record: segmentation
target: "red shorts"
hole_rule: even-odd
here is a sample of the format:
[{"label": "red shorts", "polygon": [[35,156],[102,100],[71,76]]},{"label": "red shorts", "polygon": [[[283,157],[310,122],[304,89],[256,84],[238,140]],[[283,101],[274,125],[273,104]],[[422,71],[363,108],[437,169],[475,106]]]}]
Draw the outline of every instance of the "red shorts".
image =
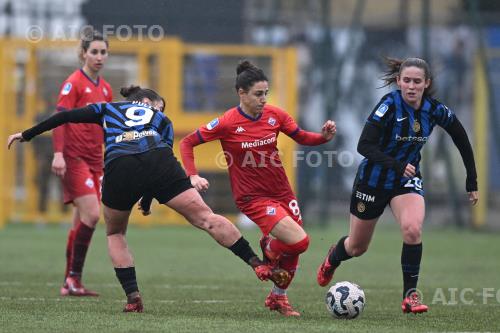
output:
[{"label": "red shorts", "polygon": [[260,198],[254,199],[247,203],[238,205],[241,212],[258,225],[264,235],[268,235],[279,221],[288,216],[289,216],[300,225],[302,225],[302,220],[297,199],[293,196],[281,199],[265,198]]},{"label": "red shorts", "polygon": [[103,174],[102,168],[92,167],[86,162],[80,159],[76,159],[70,160],[66,159],[66,172],[62,180],[63,188],[63,199],[65,204],[71,203],[75,199],[82,196],[92,194],[97,195],[99,202],[101,197],[101,186]]}]

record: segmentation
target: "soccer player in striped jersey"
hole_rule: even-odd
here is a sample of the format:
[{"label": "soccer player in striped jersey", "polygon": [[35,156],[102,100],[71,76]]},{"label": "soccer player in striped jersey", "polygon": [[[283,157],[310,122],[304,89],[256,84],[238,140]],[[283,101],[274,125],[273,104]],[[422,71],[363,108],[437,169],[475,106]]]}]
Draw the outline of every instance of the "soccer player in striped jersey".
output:
[{"label": "soccer player in striped jersey", "polygon": [[[233,196],[240,211],[258,225],[262,232],[261,245],[265,258],[274,266],[287,270],[293,278],[298,265],[299,255],[308,249],[309,238],[304,230],[298,202],[292,190],[282,165],[277,147],[277,137],[281,131],[302,145],[319,145],[332,139],[336,131],[335,122],[327,120],[319,133],[308,132],[301,129],[287,112],[265,103],[269,89],[268,80],[263,71],[246,60],[237,66],[236,90],[240,99],[240,104],[184,138],[181,142],[180,149],[183,163],[194,187],[200,191],[208,190],[208,180],[199,176],[195,166],[193,150],[194,146],[215,140],[220,140],[229,168],[229,173]],[[275,284],[265,301],[265,306],[286,316],[300,316],[299,312],[293,309],[289,302],[286,291],[291,281],[283,285]]]},{"label": "soccer player in striped jersey", "polygon": [[387,86],[396,83],[399,88],[385,95],[375,107],[368,118],[358,143],[358,152],[365,157],[359,166],[352,193],[350,208],[350,228],[349,235],[343,237],[331,247],[325,259],[316,272],[319,286],[325,286],[331,281],[335,270],[341,262],[361,255],[367,251],[377,221],[388,203],[396,220],[400,226],[403,240],[401,259],[401,264],[403,275],[403,296],[402,309],[404,313],[419,313],[428,311],[428,307],[420,302],[420,297],[416,291],[422,254],[422,226],[425,214],[424,193],[419,164],[421,157],[420,152],[436,125],[442,127],[452,138],[462,157],[467,173],[465,186],[470,202],[474,205],[478,200],[477,178],[473,153],[468,137],[462,125],[455,115],[448,107],[432,97],[432,77],[429,66],[424,60],[417,58],[410,58],[403,60],[386,58],[388,69],[383,78]]},{"label": "soccer player in striped jersey", "polygon": [[[82,272],[88,248],[96,225],[100,216],[100,191],[103,172],[102,149],[103,139],[102,130],[97,124],[66,124],[53,130],[53,138],[54,156],[52,164],[52,171],[61,178],[63,187],[64,204],[72,203],[74,207],[72,226],[68,234],[66,249],[66,267],[63,285],[60,290],[61,296],[98,296],[96,292],[86,289],[82,283]],[[57,104],[57,112],[83,107],[89,104],[101,102],[112,102],[112,88],[99,74],[108,57],[108,42],[99,32],[87,30],[81,41],[79,54],[83,67],[75,71],[63,82]]]},{"label": "soccer player in striped jersey", "polygon": [[171,122],[162,112],[166,102],[153,90],[132,86],[128,88],[122,88],[121,93],[128,101],[124,102],[91,104],[82,108],[60,112],[26,131],[9,136],[8,147],[15,141],[28,141],[35,136],[68,122],[77,123],[97,124],[104,130],[105,144],[105,166],[102,193],[103,209],[107,232],[108,250],[118,278],[127,297],[125,312],[143,312],[143,305],[137,284],[135,268],[132,255],[128,248],[125,236],[131,209],[144,193],[148,193],[159,201],[184,216],[192,225],[205,231],[220,244],[230,250],[252,267],[259,279],[277,281],[284,284],[288,276],[284,270],[274,269],[259,259],[236,227],[224,217],[214,214],[191,184],[180,164],[175,157],[172,150],[173,138],[173,127]]}]

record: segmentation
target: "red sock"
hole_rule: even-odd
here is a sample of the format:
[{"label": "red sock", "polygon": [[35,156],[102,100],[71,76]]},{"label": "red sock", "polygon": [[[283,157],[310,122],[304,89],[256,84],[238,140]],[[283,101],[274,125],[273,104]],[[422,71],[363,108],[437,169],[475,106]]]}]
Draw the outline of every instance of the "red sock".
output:
[{"label": "red sock", "polygon": [[65,274],[65,278],[68,277],[71,265],[71,262],[74,239],[75,234],[74,229],[70,229],[68,235],[67,239],[66,254],[66,263]]},{"label": "red sock", "polygon": [[86,225],[80,221],[75,230],[73,249],[73,254],[71,262],[70,276],[76,276],[80,277],[82,273],[83,267],[87,252],[94,230]]},{"label": "red sock", "polygon": [[306,251],[308,247],[309,243],[309,238],[306,234],[306,237],[300,241],[294,244],[286,244],[281,241],[277,239],[273,239],[269,244],[270,250],[274,253],[280,256],[284,254],[289,255],[298,255]]},{"label": "red sock", "polygon": [[279,255],[279,267],[286,270],[290,273],[291,277],[288,284],[280,288],[283,289],[287,289],[291,282],[295,274],[295,272],[298,266],[299,259],[299,255],[307,250],[309,243],[309,238],[306,234],[306,237],[300,241],[294,244],[286,244],[279,240],[273,239],[270,243],[270,247],[271,251]]}]

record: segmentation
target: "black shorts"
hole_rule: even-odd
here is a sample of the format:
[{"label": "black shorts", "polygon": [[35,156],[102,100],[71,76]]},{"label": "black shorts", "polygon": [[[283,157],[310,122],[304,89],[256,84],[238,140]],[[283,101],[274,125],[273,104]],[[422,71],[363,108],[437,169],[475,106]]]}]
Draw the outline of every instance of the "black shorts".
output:
[{"label": "black shorts", "polygon": [[171,148],[160,148],[139,154],[129,155],[119,157],[109,162],[105,167],[102,188],[102,202],[108,207],[118,210],[131,210],[135,203],[145,194],[150,194],[162,204],[167,202],[176,196],[192,187],[190,181],[182,167],[173,154]]},{"label": "black shorts", "polygon": [[396,189],[387,190],[374,188],[365,184],[354,184],[350,203],[350,213],[363,220],[368,220],[377,218],[382,215],[386,206],[388,205],[393,198],[399,195],[410,193],[415,193],[423,196],[422,181],[416,177],[408,181],[407,183]]}]

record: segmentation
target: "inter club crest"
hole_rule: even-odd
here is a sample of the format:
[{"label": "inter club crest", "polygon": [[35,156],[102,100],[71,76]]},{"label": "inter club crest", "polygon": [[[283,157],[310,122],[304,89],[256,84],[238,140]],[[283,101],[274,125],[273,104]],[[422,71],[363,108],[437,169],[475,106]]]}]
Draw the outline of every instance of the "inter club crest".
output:
[{"label": "inter club crest", "polygon": [[363,213],[366,209],[366,207],[364,203],[362,202],[358,202],[357,207],[358,212]]},{"label": "inter club crest", "polygon": [[421,129],[421,125],[420,124],[416,119],[413,124],[413,131],[416,133],[420,132]]}]

